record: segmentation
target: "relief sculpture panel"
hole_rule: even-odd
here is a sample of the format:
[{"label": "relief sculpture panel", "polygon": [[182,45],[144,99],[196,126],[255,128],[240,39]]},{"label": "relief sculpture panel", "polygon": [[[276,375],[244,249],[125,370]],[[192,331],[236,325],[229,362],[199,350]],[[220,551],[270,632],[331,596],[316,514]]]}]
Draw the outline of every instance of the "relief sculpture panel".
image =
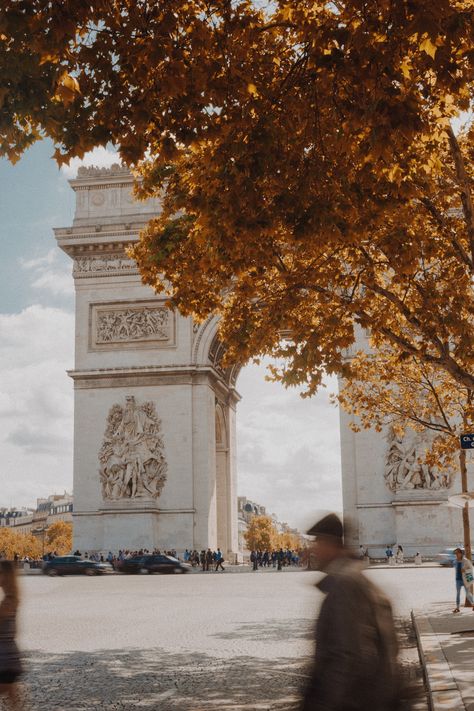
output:
[{"label": "relief sculpture panel", "polygon": [[91,348],[102,349],[119,345],[133,347],[137,345],[165,347],[173,346],[175,342],[175,313],[162,303],[145,302],[145,303],[125,305],[92,305],[91,322]]},{"label": "relief sculpture panel", "polygon": [[388,445],[386,455],[384,476],[387,485],[391,491],[423,489],[428,490],[445,490],[451,486],[451,477],[450,472],[440,470],[423,462],[427,442],[420,437],[399,437],[391,427],[388,436]]},{"label": "relief sculpture panel", "polygon": [[76,278],[89,277],[104,274],[116,275],[125,272],[134,272],[138,273],[138,267],[134,261],[123,256],[110,254],[96,257],[79,257],[74,260],[73,271],[73,276]]},{"label": "relief sculpture panel", "polygon": [[112,500],[146,498],[159,498],[166,480],[167,464],[164,453],[164,445],[161,433],[161,422],[157,415],[154,403],[149,401],[139,405],[133,396],[126,396],[125,406],[115,403],[109,412],[103,441],[99,454],[100,468],[99,472],[102,489],[102,495],[105,500]]}]

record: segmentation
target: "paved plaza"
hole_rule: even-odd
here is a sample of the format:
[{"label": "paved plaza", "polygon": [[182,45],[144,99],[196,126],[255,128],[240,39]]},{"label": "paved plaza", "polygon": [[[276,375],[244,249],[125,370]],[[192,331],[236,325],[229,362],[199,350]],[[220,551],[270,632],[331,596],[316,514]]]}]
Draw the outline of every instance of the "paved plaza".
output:
[{"label": "paved plaza", "polygon": [[[280,573],[271,570],[245,573],[193,574],[182,576],[106,576],[101,578],[26,576],[22,578],[23,599],[20,620],[20,642],[26,654],[28,673],[25,680],[25,693],[32,711],[54,709],[159,709],[163,711],[195,711],[255,709],[289,710],[297,708],[300,690],[305,680],[312,648],[311,628],[322,597],[313,587],[320,574],[286,570]],[[444,603],[452,609],[453,571],[438,568],[371,570],[368,574],[389,593],[394,605],[402,638],[402,654],[413,678],[419,677],[419,665],[408,619],[411,608],[433,603]]]}]

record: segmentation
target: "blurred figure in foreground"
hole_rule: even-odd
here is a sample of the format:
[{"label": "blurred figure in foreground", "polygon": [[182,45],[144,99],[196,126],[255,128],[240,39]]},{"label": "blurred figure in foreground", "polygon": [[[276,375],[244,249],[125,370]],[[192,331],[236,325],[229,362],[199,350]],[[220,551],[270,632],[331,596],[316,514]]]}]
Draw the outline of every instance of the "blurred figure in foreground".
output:
[{"label": "blurred figure in foreground", "polygon": [[343,544],[343,526],[337,515],[331,514],[322,519],[309,530],[307,534],[315,536],[314,553],[318,569],[327,574],[316,586],[326,595],[316,625],[316,649],[311,679],[306,690],[302,711],[400,711],[409,707],[400,700],[399,677],[397,659],[398,648],[390,603],[383,594],[363,575],[361,563],[350,556]]},{"label": "blurred figure in foreground", "polygon": [[473,566],[471,561],[464,555],[464,551],[458,547],[454,551],[456,557],[454,563],[456,587],[456,606],[452,613],[460,613],[460,599],[461,589],[464,588],[465,595],[466,599],[472,607],[472,611],[474,611],[474,599],[472,594],[470,591],[470,587],[473,581]]},{"label": "blurred figure in foreground", "polygon": [[21,708],[19,698],[18,681],[22,671],[22,666],[19,651],[15,641],[16,631],[16,618],[19,598],[15,564],[11,561],[0,560],[0,589],[3,594],[3,598],[0,602],[0,695],[5,696],[7,701],[7,708],[17,711]]}]

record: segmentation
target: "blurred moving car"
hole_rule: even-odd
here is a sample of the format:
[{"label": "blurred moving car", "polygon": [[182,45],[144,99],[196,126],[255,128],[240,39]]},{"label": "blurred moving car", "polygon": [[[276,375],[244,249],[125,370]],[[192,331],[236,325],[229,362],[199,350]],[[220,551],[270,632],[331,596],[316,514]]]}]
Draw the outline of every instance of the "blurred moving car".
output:
[{"label": "blurred moving car", "polygon": [[447,567],[453,567],[454,562],[456,558],[454,551],[455,547],[447,548],[443,549],[440,553],[438,553],[436,558],[438,563],[442,566]]},{"label": "blurred moving car", "polygon": [[146,572],[150,574],[155,573],[188,573],[191,569],[190,564],[183,563],[176,558],[166,555],[150,555],[133,556],[122,560],[115,561],[115,568],[118,572],[131,574],[136,573]]},{"label": "blurred moving car", "polygon": [[102,563],[87,559],[84,559],[79,556],[71,555],[69,556],[58,556],[44,563],[43,568],[43,573],[50,576],[55,576],[71,574],[100,575],[105,573],[111,571],[111,566],[107,563]]}]

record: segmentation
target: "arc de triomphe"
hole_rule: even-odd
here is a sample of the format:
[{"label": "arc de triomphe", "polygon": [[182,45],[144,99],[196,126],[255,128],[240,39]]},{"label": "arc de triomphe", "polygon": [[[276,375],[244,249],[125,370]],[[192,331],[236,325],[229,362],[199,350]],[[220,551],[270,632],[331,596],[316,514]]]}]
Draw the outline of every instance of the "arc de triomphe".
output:
[{"label": "arc de triomphe", "polygon": [[[224,371],[220,366],[221,347],[217,338],[217,318],[199,325],[164,306],[166,300],[141,283],[136,264],[127,257],[124,249],[138,238],[139,231],[160,208],[158,201],[136,202],[132,196],[133,178],[126,169],[116,165],[109,169],[80,168],[77,177],[69,182],[77,197],[73,226],[54,230],[58,245],[72,258],[76,297],[75,366],[70,373],[75,388],[74,472],[74,546],[83,551],[149,548],[220,548],[229,557],[238,556],[236,462],[236,408],[239,398],[235,385],[238,367]],[[420,469],[416,460],[417,440],[399,441],[393,434],[368,431],[354,435],[347,416],[341,413],[341,444],[344,515],[352,520],[351,546],[370,545],[375,554],[394,541],[427,553],[460,538],[460,514],[444,506],[448,494],[458,490],[454,477]]]}]

